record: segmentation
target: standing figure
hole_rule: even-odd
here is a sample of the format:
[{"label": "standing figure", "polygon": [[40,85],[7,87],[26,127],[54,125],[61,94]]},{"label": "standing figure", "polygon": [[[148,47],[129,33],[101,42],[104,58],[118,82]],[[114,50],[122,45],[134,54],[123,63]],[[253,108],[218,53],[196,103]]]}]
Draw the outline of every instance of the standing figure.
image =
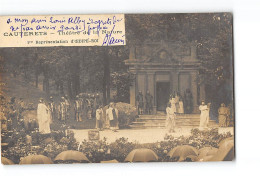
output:
[{"label": "standing figure", "polygon": [[115,130],[119,129],[118,118],[118,112],[117,108],[116,108],[114,103],[111,102],[108,109],[106,111],[106,115],[109,120],[110,124],[110,129],[114,131],[117,131]]},{"label": "standing figure", "polygon": [[66,110],[65,116],[66,114],[66,119],[68,119],[70,115],[70,102],[68,96],[69,95],[65,95],[65,100],[64,98]]},{"label": "standing figure", "polygon": [[150,94],[149,90],[148,90],[145,97],[146,103],[146,110],[147,114],[152,114],[153,106],[153,102],[152,104],[153,100],[153,96]]},{"label": "standing figure", "polygon": [[137,103],[138,113],[139,115],[143,114],[143,108],[144,104],[143,99],[143,95],[141,91],[140,90],[136,98]]},{"label": "standing figure", "polygon": [[228,115],[228,122],[227,126],[234,126],[234,113],[232,104],[230,104],[227,106],[228,110],[228,111],[230,115]]},{"label": "standing figure", "polygon": [[96,112],[96,109],[98,109],[97,99],[96,94],[91,95],[93,96],[93,107]]},{"label": "standing figure", "polygon": [[42,97],[39,101],[39,103],[37,109],[37,118],[39,126],[39,132],[43,134],[46,134],[51,133],[50,128],[51,119],[51,115],[50,111],[46,105],[44,103]]},{"label": "standing figure", "polygon": [[5,109],[1,107],[0,114],[0,128],[2,131],[3,132],[7,132],[8,131],[7,124],[7,120],[4,110]]},{"label": "standing figure", "polygon": [[180,98],[179,101],[179,108],[178,113],[183,114],[184,114],[184,108],[182,98]]},{"label": "standing figure", "polygon": [[93,107],[94,103],[94,99],[92,98],[94,98],[92,94],[91,96],[89,93],[88,104],[89,104],[88,107],[89,107],[88,110],[88,118],[91,119],[93,118],[93,109],[94,105]]},{"label": "standing figure", "polygon": [[96,95],[96,98],[97,106],[103,105],[102,98],[101,100],[100,96],[98,92]]},{"label": "standing figure", "polygon": [[175,101],[176,109],[176,113],[180,113],[179,110],[179,106],[180,108],[179,103],[180,96],[178,91],[175,95]]},{"label": "standing figure", "polygon": [[226,127],[228,126],[228,122],[230,114],[230,111],[228,107],[226,107],[224,103],[222,103],[220,109],[219,107],[218,112],[219,116],[218,114],[219,126],[222,127]]},{"label": "standing figure", "polygon": [[49,101],[48,106],[51,112],[51,118],[52,120],[55,119],[56,111],[56,109],[54,101],[52,95],[50,98],[50,103]]},{"label": "standing figure", "polygon": [[79,116],[81,117],[81,121],[84,116],[85,108],[85,103],[84,96],[82,94],[78,96],[79,98],[78,99],[80,107],[80,112]]},{"label": "standing figure", "polygon": [[25,102],[24,102],[23,98],[20,98],[19,102],[18,103],[18,115],[17,116],[19,122],[20,117],[21,119],[22,113],[26,108]]},{"label": "standing figure", "polygon": [[173,97],[174,99],[174,95],[172,94],[170,94],[169,99],[169,104],[171,101]]},{"label": "standing figure", "polygon": [[176,115],[173,108],[171,108],[171,104],[169,102],[166,109],[167,118],[166,116],[166,128],[169,133],[170,133],[174,132],[175,124],[176,126],[175,121]]},{"label": "standing figure", "polygon": [[81,122],[82,121],[81,114],[81,103],[78,95],[77,94],[74,104],[75,118],[76,121],[80,121]]},{"label": "standing figure", "polygon": [[208,127],[209,119],[209,109],[208,104],[207,106],[203,100],[200,106],[199,107],[200,112],[201,110],[200,119],[200,128],[206,128]]},{"label": "standing figure", "polygon": [[65,98],[63,97],[61,97],[61,101],[59,105],[59,119],[63,121],[67,120],[66,119],[66,105]]},{"label": "standing figure", "polygon": [[91,96],[92,95],[88,94],[86,100],[86,105],[87,109],[86,107],[86,113],[87,119],[91,119],[92,112],[91,105]]},{"label": "standing figure", "polygon": [[92,99],[91,104],[92,106],[91,111],[91,118],[95,118],[96,108],[97,110],[97,104],[95,94],[92,94],[92,98],[91,101]]},{"label": "standing figure", "polygon": [[176,113],[176,101],[174,97],[172,97],[169,103],[170,103],[171,106],[170,107],[174,113],[175,111]]},{"label": "standing figure", "polygon": [[12,128],[16,128],[18,123],[18,109],[17,105],[18,107],[15,97],[12,97],[9,103],[10,110],[8,114],[8,119],[9,119],[11,124],[10,124]]},{"label": "standing figure", "polygon": [[96,111],[96,129],[101,130],[103,129],[103,109],[102,105],[99,105],[99,106]]}]

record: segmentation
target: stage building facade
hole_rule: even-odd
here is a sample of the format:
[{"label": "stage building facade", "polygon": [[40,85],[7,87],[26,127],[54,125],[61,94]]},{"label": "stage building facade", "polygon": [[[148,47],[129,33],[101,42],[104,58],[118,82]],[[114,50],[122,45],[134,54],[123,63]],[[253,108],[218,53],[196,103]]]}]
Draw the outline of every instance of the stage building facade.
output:
[{"label": "stage building facade", "polygon": [[193,113],[199,113],[198,107],[201,100],[205,98],[205,92],[204,85],[198,83],[199,70],[201,66],[200,62],[197,57],[196,46],[197,46],[196,42],[186,43],[167,41],[162,41],[158,42],[146,43],[142,45],[131,47],[129,57],[129,59],[125,61],[125,64],[129,66],[129,71],[135,75],[135,79],[130,89],[130,105],[136,105],[136,98],[139,91],[141,91],[144,97],[148,89],[153,97],[153,109],[154,113],[165,110],[169,97],[174,91],[180,93],[181,97],[184,97],[184,93],[188,88],[192,95]]}]

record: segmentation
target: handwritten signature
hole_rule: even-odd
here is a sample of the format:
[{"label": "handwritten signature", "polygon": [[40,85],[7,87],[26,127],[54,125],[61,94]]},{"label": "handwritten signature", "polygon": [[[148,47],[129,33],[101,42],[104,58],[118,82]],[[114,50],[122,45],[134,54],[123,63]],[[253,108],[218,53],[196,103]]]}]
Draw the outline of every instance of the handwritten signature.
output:
[{"label": "handwritten signature", "polygon": [[[125,41],[122,39],[117,39],[112,36],[115,26],[115,24],[109,34],[106,34],[104,39],[103,42],[102,46],[106,46],[105,45],[107,46],[112,45],[118,43],[122,43],[124,46]],[[125,35],[121,36],[124,37],[124,36]]]}]

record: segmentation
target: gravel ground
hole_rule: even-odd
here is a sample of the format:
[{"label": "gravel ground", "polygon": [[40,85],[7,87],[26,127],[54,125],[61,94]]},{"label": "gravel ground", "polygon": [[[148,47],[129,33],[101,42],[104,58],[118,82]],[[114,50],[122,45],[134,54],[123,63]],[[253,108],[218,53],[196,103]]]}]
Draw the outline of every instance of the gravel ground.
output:
[{"label": "gravel ground", "polygon": [[[166,129],[122,129],[124,130],[119,130],[116,132],[109,130],[100,131],[100,139],[107,138],[107,143],[113,142],[117,139],[123,137],[128,138],[129,143],[130,142],[147,143],[151,143],[159,141],[162,141],[167,133]],[[76,140],[80,142],[84,140],[88,140],[88,133],[89,129],[87,130],[71,130],[74,132]],[[189,136],[190,134],[191,128],[177,128],[175,133],[170,133],[171,135],[175,137],[184,136]],[[226,128],[219,128],[219,133],[223,133],[230,132],[233,136],[234,132],[233,127],[230,127]]]}]

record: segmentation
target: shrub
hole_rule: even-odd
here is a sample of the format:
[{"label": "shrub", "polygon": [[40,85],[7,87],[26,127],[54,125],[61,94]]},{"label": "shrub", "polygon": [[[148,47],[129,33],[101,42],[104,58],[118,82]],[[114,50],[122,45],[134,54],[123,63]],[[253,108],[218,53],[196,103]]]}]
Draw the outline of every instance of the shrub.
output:
[{"label": "shrub", "polygon": [[[119,118],[118,116],[119,122],[119,127],[122,128],[128,128],[130,124],[134,121],[138,114],[136,107],[126,103],[118,102],[119,103],[115,103],[117,104],[115,105],[118,110],[119,116],[118,114]],[[108,107],[109,106],[107,106],[104,107],[104,113],[105,111]]]}]

